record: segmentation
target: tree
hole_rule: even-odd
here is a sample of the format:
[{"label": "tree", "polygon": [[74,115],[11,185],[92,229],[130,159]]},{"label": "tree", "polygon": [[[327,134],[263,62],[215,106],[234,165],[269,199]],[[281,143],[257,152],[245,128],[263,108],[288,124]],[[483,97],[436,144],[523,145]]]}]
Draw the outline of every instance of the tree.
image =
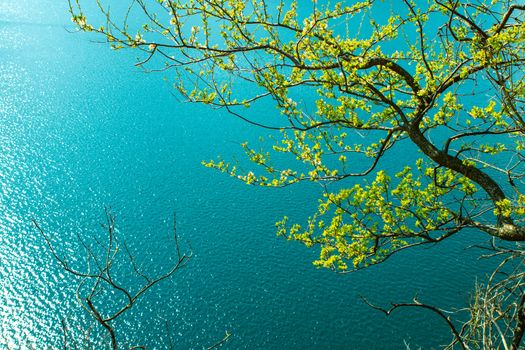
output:
[{"label": "tree", "polygon": [[[164,281],[172,278],[174,274],[186,265],[193,255],[191,251],[187,253],[182,251],[177,232],[175,215],[173,223],[173,244],[174,258],[167,261],[169,266],[165,267],[165,272],[154,274],[150,271],[144,271],[136,256],[131,251],[125,241],[119,237],[116,225],[116,217],[110,210],[105,208],[106,220],[102,227],[105,232],[105,237],[101,241],[95,234],[89,240],[78,235],[78,239],[85,253],[85,259],[78,261],[74,258],[69,259],[60,255],[48,235],[37,221],[33,220],[33,224],[44,239],[51,254],[66,274],[76,279],[78,283],[75,295],[77,301],[93,324],[88,321],[88,327],[84,327],[78,319],[71,321],[64,318],[61,325],[63,334],[62,349],[115,349],[146,350],[146,345],[133,345],[119,333],[119,328],[116,324],[134,305],[144,298],[145,294]],[[206,350],[216,349],[230,339],[231,334],[227,332],[224,338],[210,346]],[[166,320],[167,339],[171,339],[169,324]],[[165,347],[169,349],[175,349],[171,341]]]},{"label": "tree", "polygon": [[[308,1],[179,0],[133,1],[122,23],[98,0],[99,10],[104,16],[102,26],[91,23],[78,0],[69,4],[72,18],[80,30],[102,34],[114,49],[133,48],[144,52],[143,59],[136,64],[149,70],[160,70],[173,73],[176,88],[189,100],[221,108],[250,123],[279,132],[272,145],[260,148],[245,143],[241,146],[254,168],[243,172],[243,164],[220,159],[204,163],[252,185],[281,187],[303,182],[319,183],[325,190],[317,211],[311,215],[306,225],[288,224],[286,217],[277,224],[279,234],[310,247],[319,246],[320,254],[314,265],[346,272],[380,263],[395,253],[414,246],[437,243],[470,228],[482,231],[499,242],[525,241],[525,196],[523,192],[525,80],[523,74],[525,34],[524,5],[508,0],[442,0],[385,2],[369,1],[352,1],[323,4],[316,0]],[[258,106],[264,100],[273,100],[281,117],[246,117],[246,108]],[[393,171],[383,170],[385,162],[393,162],[402,151],[416,152],[407,165]],[[144,25],[136,28],[128,18],[141,15]]]},{"label": "tree", "polygon": [[[522,343],[525,330],[525,305],[524,280],[525,274],[524,270],[523,249],[511,249],[491,246],[491,254],[483,257],[504,256],[501,262],[489,277],[485,285],[477,284],[473,294],[470,307],[453,312],[420,302],[416,297],[412,302],[394,303],[388,309],[371,304],[368,300],[364,299],[365,303],[371,307],[382,312],[388,317],[399,308],[421,308],[432,313],[440,318],[450,330],[453,337],[451,342],[442,348],[447,349],[482,349],[486,350],[499,349],[513,350],[522,349]],[[458,322],[453,320],[451,316],[467,318],[458,328]]]}]

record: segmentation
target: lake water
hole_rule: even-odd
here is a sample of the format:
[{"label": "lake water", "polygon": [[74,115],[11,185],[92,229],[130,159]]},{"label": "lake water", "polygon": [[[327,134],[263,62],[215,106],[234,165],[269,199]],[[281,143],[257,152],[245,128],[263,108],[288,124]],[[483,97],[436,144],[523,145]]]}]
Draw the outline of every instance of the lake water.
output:
[{"label": "lake water", "polygon": [[[435,315],[406,309],[389,318],[364,305],[357,296],[362,295],[379,304],[409,300],[417,293],[422,301],[445,307],[461,307],[467,304],[475,280],[484,276],[488,266],[475,260],[477,253],[463,248],[484,238],[470,231],[439,246],[399,254],[381,266],[348,275],[339,275],[327,270],[316,270],[311,264],[316,252],[275,237],[274,223],[286,215],[301,222],[314,210],[320,190],[314,186],[298,186],[280,190],[252,188],[200,165],[201,161],[221,155],[227,159],[240,155],[239,143],[266,135],[266,131],[249,126],[224,113],[182,102],[160,75],[142,73],[133,66],[136,52],[112,52],[104,45],[93,43],[83,34],[70,34],[66,29],[71,27],[65,1],[1,0],[0,9],[0,348],[59,348],[62,343],[61,319],[74,326],[84,315],[74,298],[77,281],[60,269],[30,220],[36,219],[49,234],[60,255],[81,261],[77,233],[86,238],[101,230],[105,206],[113,208],[119,230],[140,262],[151,271],[162,271],[174,250],[169,244],[173,211],[177,213],[179,235],[190,242],[194,255],[188,265],[167,282],[150,291],[115,327],[120,338],[163,350],[171,342],[176,349],[201,349],[222,338],[226,330],[234,334],[224,349],[404,349],[404,340],[414,348],[427,348],[448,342],[451,337]],[[117,301],[108,301],[108,307],[114,307]]]}]

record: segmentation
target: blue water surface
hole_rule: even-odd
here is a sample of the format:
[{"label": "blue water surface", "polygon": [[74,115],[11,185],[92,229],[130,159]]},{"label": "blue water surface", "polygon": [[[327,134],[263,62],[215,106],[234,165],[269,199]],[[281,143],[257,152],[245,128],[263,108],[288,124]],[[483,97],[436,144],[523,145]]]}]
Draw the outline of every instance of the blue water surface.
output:
[{"label": "blue water surface", "polygon": [[[71,33],[66,1],[2,0],[0,4],[0,348],[59,348],[62,343],[61,320],[66,319],[73,327],[85,314],[74,298],[77,281],[61,269],[30,220],[35,219],[47,231],[59,254],[81,262],[77,233],[86,238],[101,230],[99,223],[104,220],[104,207],[111,207],[117,218],[118,229],[137,258],[150,272],[159,272],[169,264],[175,250],[170,242],[173,212],[177,212],[178,234],[190,243],[194,256],[185,268],[147,294],[115,325],[120,339],[162,350],[172,344],[177,349],[202,349],[221,339],[226,331],[233,334],[224,349],[405,349],[404,341],[414,347],[430,348],[451,340],[442,322],[431,314],[414,310],[401,311],[389,318],[363,304],[360,294],[379,304],[409,300],[417,293],[422,301],[446,307],[465,307],[476,278],[484,277],[488,264],[476,261],[477,253],[464,247],[485,238],[467,231],[437,247],[403,252],[382,265],[350,275],[339,275],[312,267],[316,252],[275,237],[274,223],[286,214],[293,220],[304,221],[315,209],[320,188],[304,185],[282,189],[252,188],[199,164],[220,154],[228,160],[241,154],[239,143],[268,134],[220,111],[182,102],[173,89],[157,74],[146,74],[134,67],[137,52],[111,52],[106,45],[91,42],[87,35]],[[108,301],[108,307],[114,307],[117,301]]]}]

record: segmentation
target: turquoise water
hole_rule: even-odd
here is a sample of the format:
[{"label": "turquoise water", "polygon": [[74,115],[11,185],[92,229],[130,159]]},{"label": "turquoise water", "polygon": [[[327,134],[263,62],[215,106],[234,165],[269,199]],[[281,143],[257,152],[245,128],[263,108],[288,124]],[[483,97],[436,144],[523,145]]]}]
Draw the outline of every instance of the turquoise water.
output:
[{"label": "turquoise water", "polygon": [[194,258],[169,281],[148,293],[116,326],[119,338],[142,343],[154,349],[165,349],[169,343],[165,323],[170,325],[169,337],[177,349],[199,349],[212,344],[228,331],[233,334],[225,349],[404,349],[404,340],[414,348],[444,344],[451,338],[439,320],[425,312],[403,311],[389,318],[365,306],[357,296],[362,295],[379,304],[410,299],[417,293],[422,301],[448,307],[463,307],[467,302],[475,279],[484,276],[487,266],[475,260],[477,253],[463,247],[484,238],[470,231],[437,247],[402,253],[381,266],[345,276],[311,266],[316,253],[275,237],[274,223],[285,214],[296,220],[304,220],[315,208],[319,188],[300,186],[277,190],[251,188],[199,165],[201,161],[221,155],[227,159],[240,154],[239,143],[267,134],[218,111],[181,102],[159,75],[142,73],[133,67],[135,52],[111,52],[106,46],[90,42],[85,35],[66,32],[70,25],[65,3],[58,1],[4,0],[0,2],[0,209],[0,343],[3,348],[57,348],[62,343],[60,321],[81,322],[83,312],[73,298],[77,282],[61,270],[30,221],[34,218],[47,230],[60,255],[81,259],[77,234],[87,237],[98,231],[107,205],[117,214],[117,226],[137,258],[151,270],[161,271],[174,251],[168,246],[173,211],[177,211],[178,233],[191,242]]}]

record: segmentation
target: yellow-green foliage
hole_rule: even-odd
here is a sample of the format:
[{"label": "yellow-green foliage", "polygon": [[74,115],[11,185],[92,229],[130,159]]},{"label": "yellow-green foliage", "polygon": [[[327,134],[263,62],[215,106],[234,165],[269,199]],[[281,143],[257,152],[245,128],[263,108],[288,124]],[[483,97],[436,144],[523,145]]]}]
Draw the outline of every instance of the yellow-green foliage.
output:
[{"label": "yellow-green foliage", "polygon": [[[100,3],[100,9],[107,17],[102,26],[89,24],[79,2],[71,3],[72,19],[81,30],[102,33],[113,48],[139,48],[146,56],[137,65],[152,65],[174,75],[174,85],[188,100],[226,109],[240,119],[281,131],[271,145],[254,146],[244,143],[242,147],[252,167],[221,159],[205,161],[203,165],[222,171],[251,185],[282,187],[305,181],[318,183],[327,189],[318,209],[305,226],[297,224],[287,225],[287,218],[277,224],[279,234],[309,247],[320,246],[320,256],[315,265],[345,270],[362,267],[382,261],[396,251],[416,244],[437,242],[469,226],[487,230],[503,222],[514,225],[525,215],[525,203],[520,188],[524,122],[525,83],[523,77],[525,26],[522,9],[512,9],[513,1],[458,2],[454,1],[351,1],[326,4],[322,1],[206,0],[158,0],[156,4],[134,1],[129,13],[142,13],[147,23],[139,29],[117,24]],[[281,123],[266,125],[265,118],[252,119],[248,108],[265,99],[273,99],[278,111],[264,111],[280,117]],[[400,165],[392,175],[381,169],[386,162],[395,163],[400,150],[417,151],[420,159],[410,166]],[[389,3],[391,16],[383,17]]]},{"label": "yellow-green foliage", "polygon": [[320,202],[318,212],[310,218],[308,226],[304,228],[298,225],[286,229],[287,219],[278,223],[278,232],[289,239],[298,240],[309,246],[319,243],[322,247],[320,259],[314,263],[319,266],[339,268],[344,270],[348,269],[346,261],[351,260],[353,269],[380,262],[394,251],[411,244],[433,239],[433,234],[450,225],[456,218],[456,214],[443,201],[446,195],[453,191],[462,192],[467,198],[474,194],[475,188],[469,180],[460,179],[452,171],[431,168],[419,169],[417,177],[410,166],[406,168],[395,175],[394,181],[383,171],[378,172],[374,181],[365,185],[357,184],[350,188],[343,189],[336,193],[327,193]]}]

